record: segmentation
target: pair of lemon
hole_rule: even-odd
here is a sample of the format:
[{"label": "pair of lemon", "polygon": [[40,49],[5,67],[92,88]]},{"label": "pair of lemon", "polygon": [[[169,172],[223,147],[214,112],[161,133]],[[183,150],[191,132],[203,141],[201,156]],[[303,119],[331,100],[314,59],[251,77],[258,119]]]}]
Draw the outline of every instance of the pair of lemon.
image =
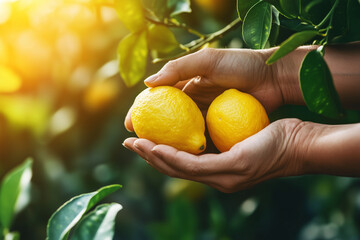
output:
[{"label": "pair of lemon", "polygon": [[[194,154],[198,154],[205,150],[206,146],[205,129],[205,122],[202,113],[194,101],[182,91],[174,87],[166,86],[145,89],[136,98],[132,110],[131,116],[134,129],[136,134],[141,138],[145,138],[152,141],[157,144],[164,144],[172,146],[180,150]],[[261,130],[269,124],[269,119],[263,106],[252,96],[234,89],[228,89],[216,98],[214,100],[209,107],[206,118],[206,123],[211,139],[220,152],[228,151],[234,145]]]}]

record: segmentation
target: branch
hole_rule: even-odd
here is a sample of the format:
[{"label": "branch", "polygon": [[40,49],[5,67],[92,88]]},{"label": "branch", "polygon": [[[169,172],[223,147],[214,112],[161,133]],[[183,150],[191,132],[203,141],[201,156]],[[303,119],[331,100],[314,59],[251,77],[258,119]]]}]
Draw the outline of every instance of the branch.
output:
[{"label": "branch", "polygon": [[217,39],[222,37],[223,35],[239,25],[242,22],[240,18],[236,18],[236,19],[226,26],[218,31],[204,36],[204,38],[200,38],[189,43],[184,45],[187,49],[187,50],[178,54],[177,55],[165,58],[154,58],[153,63],[167,62],[167,61],[175,59],[186,55],[190,53],[194,52],[206,44],[211,42]]},{"label": "branch", "polygon": [[185,30],[191,34],[195,35],[201,38],[204,38],[205,36],[205,35],[190,27],[184,23],[180,23],[172,19],[164,19],[164,21],[159,21],[146,16],[145,18],[150,22],[159,25],[163,25],[163,26],[180,28]]}]

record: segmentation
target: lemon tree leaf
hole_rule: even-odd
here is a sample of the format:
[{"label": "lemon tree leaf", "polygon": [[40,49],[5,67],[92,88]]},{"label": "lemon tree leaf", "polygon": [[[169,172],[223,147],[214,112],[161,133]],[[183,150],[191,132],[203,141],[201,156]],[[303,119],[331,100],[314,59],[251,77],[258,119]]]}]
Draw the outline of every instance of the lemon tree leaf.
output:
[{"label": "lemon tree leaf", "polygon": [[309,30],[310,31],[305,31],[296,33],[292,35],[281,44],[279,49],[274,52],[269,58],[266,62],[267,64],[271,64],[273,63],[282,57],[286,55],[298,47],[304,44],[316,36],[319,33],[317,31]]},{"label": "lemon tree leaf", "polygon": [[261,1],[253,6],[248,12],[244,20],[242,30],[243,38],[247,45],[254,49],[263,49],[269,37],[271,29],[272,19],[272,11],[271,6],[269,3]]},{"label": "lemon tree leaf", "polygon": [[333,83],[332,77],[328,67],[321,54],[317,49],[308,53],[305,57],[302,63],[300,70],[300,84],[303,96],[307,106],[308,106],[309,110],[322,115],[326,117],[335,119],[339,118],[343,116],[344,112],[341,106],[340,100]]},{"label": "lemon tree leaf", "polygon": [[7,174],[2,182],[0,189],[0,223],[4,229],[9,229],[11,225],[13,218],[19,207],[21,196],[28,186],[29,186],[32,174],[32,159],[28,158],[25,162]]},{"label": "lemon tree leaf", "polygon": [[123,39],[120,43],[118,47],[118,51],[119,67],[120,73],[126,85],[129,87],[133,86],[140,81],[145,74],[146,70],[147,59],[148,49],[147,43],[146,32],[141,32],[137,33],[131,33]]},{"label": "lemon tree leaf", "polygon": [[271,4],[275,7],[277,8],[280,13],[288,18],[294,18],[299,15],[300,11],[301,4],[300,0],[263,0]]},{"label": "lemon tree leaf", "polygon": [[114,233],[115,218],[117,214],[122,208],[121,204],[115,203],[109,204],[104,204],[97,206],[95,210],[86,215],[79,223],[75,229],[72,235],[71,240],[84,240],[91,239],[96,240],[113,239]]},{"label": "lemon tree leaf", "polygon": [[119,17],[119,18],[128,29],[132,32],[136,32],[141,30],[145,28],[146,27],[143,9],[140,0],[115,0],[115,8]]},{"label": "lemon tree leaf", "polygon": [[190,0],[168,0],[168,8],[172,10],[171,11],[170,16],[173,17],[182,13],[189,13],[192,11],[191,6]]},{"label": "lemon tree leaf", "polygon": [[261,0],[237,0],[237,9],[238,15],[240,19],[244,20],[245,17],[250,8],[258,2]]},{"label": "lemon tree leaf", "polygon": [[60,207],[51,217],[48,223],[47,228],[47,240],[60,240],[65,238],[70,230],[78,223],[85,213],[101,200],[105,197],[114,192],[122,187],[121,185],[110,185],[99,189],[99,190],[89,193],[80,195],[75,197],[71,199]]},{"label": "lemon tree leaf", "polygon": [[9,93],[17,91],[21,86],[22,82],[21,83],[21,78],[13,71],[7,67],[5,66],[0,65],[0,93]]},{"label": "lemon tree leaf", "polygon": [[149,15],[149,13],[151,17],[156,19],[157,18],[161,20],[161,22],[165,18],[169,16],[169,10],[167,5],[168,1],[166,0],[144,0],[143,3],[146,9],[146,15]]},{"label": "lemon tree leaf", "polygon": [[161,25],[151,24],[148,29],[148,45],[151,50],[155,50],[162,53],[167,53],[173,50],[179,46],[179,44],[171,30],[166,27]]}]

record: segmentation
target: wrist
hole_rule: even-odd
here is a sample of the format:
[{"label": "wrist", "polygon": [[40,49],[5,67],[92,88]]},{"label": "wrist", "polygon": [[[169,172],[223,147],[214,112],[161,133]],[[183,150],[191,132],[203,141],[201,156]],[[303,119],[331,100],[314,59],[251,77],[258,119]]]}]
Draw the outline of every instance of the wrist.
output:
[{"label": "wrist", "polygon": [[[317,46],[312,45],[310,46],[303,46],[298,48],[282,58],[273,64],[274,68],[275,76],[282,93],[284,104],[290,104],[303,105],[305,104],[301,90],[300,86],[299,77],[299,71],[303,60],[305,56],[308,52],[313,50],[317,48]],[[271,48],[273,52],[279,48]]]},{"label": "wrist", "polygon": [[284,133],[284,144],[283,149],[285,149],[282,157],[286,163],[287,167],[283,169],[287,170],[283,173],[283,176],[297,176],[307,174],[312,172],[312,166],[310,161],[309,152],[310,148],[313,142],[316,138],[318,134],[319,130],[314,126],[315,124],[311,122],[305,122],[298,119],[282,119],[282,125]]}]

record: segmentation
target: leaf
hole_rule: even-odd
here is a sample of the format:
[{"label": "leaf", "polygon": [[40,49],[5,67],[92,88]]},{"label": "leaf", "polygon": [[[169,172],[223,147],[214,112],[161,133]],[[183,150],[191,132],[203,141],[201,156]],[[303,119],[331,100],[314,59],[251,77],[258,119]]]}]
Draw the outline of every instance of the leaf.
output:
[{"label": "leaf", "polygon": [[63,239],[68,233],[80,220],[85,213],[96,204],[105,197],[114,192],[122,187],[121,185],[109,185],[98,190],[90,193],[80,195],[75,197],[71,199],[65,203],[53,214],[49,220],[47,227],[47,240],[59,240]]},{"label": "leaf", "polygon": [[283,27],[291,30],[297,32],[309,30],[316,30],[313,26],[298,19],[281,19],[280,22],[282,24],[279,24]]},{"label": "leaf", "polygon": [[115,203],[109,204],[104,204],[97,206],[95,210],[86,215],[79,223],[75,229],[72,235],[71,240],[86,240],[90,239],[95,240],[112,240],[114,235],[115,218],[117,214],[122,208],[121,204]]},{"label": "leaf", "polygon": [[331,74],[326,63],[323,58],[321,54],[317,49],[308,53],[304,59],[301,66],[300,71],[300,84],[302,92],[305,102],[309,109],[309,110],[322,115],[326,117],[335,119],[343,116],[344,112],[341,106],[340,100],[333,83]]},{"label": "leaf", "polygon": [[126,27],[132,32],[136,32],[140,31],[146,27],[145,20],[145,19],[142,6],[140,0],[115,0],[115,8],[119,17],[119,18],[125,26]]},{"label": "leaf", "polygon": [[273,53],[266,62],[266,64],[271,64],[289,53],[298,47],[304,44],[313,38],[317,35],[319,34],[317,33],[319,32],[310,30],[311,31],[305,31],[296,33],[292,35],[280,45],[280,48]]},{"label": "leaf", "polygon": [[24,163],[13,170],[5,176],[2,182],[0,190],[0,222],[4,230],[10,228],[13,218],[15,214],[18,210],[20,206],[19,203],[20,196],[25,193],[23,193],[29,186],[32,174],[32,159],[28,158]]},{"label": "leaf", "polygon": [[301,0],[278,0],[280,1],[280,5],[283,10],[286,14],[288,16],[290,16],[294,18],[298,17],[300,14]]},{"label": "leaf", "polygon": [[238,15],[240,19],[244,20],[245,17],[250,8],[260,1],[261,0],[237,0],[237,9]]},{"label": "leaf", "polygon": [[299,11],[298,6],[300,6],[300,4],[299,0],[263,0],[273,5],[281,14],[288,18],[294,18],[298,15]]},{"label": "leaf", "polygon": [[143,3],[145,5],[146,9],[146,16],[152,18],[152,19],[156,19],[162,21],[169,15],[169,10],[167,6],[167,0],[144,0]]},{"label": "leaf", "polygon": [[170,16],[173,17],[180,14],[184,13],[188,13],[192,12],[190,0],[168,0],[168,8],[172,10],[171,11]]},{"label": "leaf", "polygon": [[119,68],[121,76],[128,87],[133,86],[141,80],[145,74],[146,70],[147,58],[148,51],[147,46],[146,32],[142,32],[138,33],[132,33],[125,37],[120,43],[118,47]]},{"label": "leaf", "polygon": [[179,44],[171,30],[166,27],[161,25],[151,24],[148,29],[148,45],[150,50],[154,50],[163,53],[167,53],[179,47]]},{"label": "leaf", "polygon": [[273,6],[272,5],[273,18],[271,30],[268,41],[269,41],[270,45],[271,46],[275,46],[279,45],[277,44],[280,28],[279,11]]},{"label": "leaf", "polygon": [[254,49],[263,49],[269,37],[271,29],[272,17],[271,5],[266,2],[259,2],[250,9],[245,18],[243,24],[242,35],[243,33],[243,38],[247,45]]}]

